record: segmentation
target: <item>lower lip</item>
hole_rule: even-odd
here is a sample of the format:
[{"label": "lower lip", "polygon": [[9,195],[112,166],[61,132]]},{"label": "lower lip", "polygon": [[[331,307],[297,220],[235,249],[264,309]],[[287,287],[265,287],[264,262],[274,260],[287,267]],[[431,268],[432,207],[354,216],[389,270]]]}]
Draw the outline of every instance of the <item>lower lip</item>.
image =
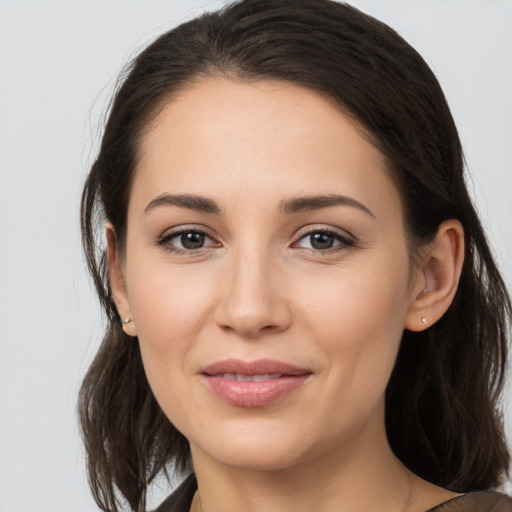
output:
[{"label": "lower lip", "polygon": [[214,395],[226,402],[232,405],[249,408],[262,407],[270,404],[291,393],[300,387],[308,378],[311,374],[306,374],[294,376],[284,376],[279,378],[262,381],[236,381],[218,377],[203,374],[203,378],[207,386]]}]

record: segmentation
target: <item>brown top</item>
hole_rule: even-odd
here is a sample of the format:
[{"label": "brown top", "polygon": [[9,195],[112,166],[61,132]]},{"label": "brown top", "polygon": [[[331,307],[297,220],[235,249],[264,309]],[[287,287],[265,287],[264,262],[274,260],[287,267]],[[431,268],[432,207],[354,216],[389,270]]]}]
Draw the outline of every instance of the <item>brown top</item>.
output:
[{"label": "brown top", "polygon": [[452,499],[431,509],[426,512],[512,512],[512,499],[506,495],[495,492],[488,491],[486,492],[475,492],[466,494]]},{"label": "brown top", "polygon": [[[512,499],[506,495],[496,492],[486,491],[469,493],[452,499],[425,512],[512,512]],[[197,483],[194,475],[192,474],[184,480],[184,482],[153,512],[187,512],[191,511],[192,502],[197,489]]]}]

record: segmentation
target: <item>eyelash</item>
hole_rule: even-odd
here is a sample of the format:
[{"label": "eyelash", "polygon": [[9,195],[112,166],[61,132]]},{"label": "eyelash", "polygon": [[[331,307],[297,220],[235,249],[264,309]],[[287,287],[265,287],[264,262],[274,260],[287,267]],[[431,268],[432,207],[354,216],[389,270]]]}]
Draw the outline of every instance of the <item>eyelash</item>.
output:
[{"label": "eyelash", "polygon": [[[355,245],[355,240],[344,235],[334,230],[326,228],[316,228],[301,233],[297,241],[292,244],[294,248],[313,255],[335,253],[346,251]],[[192,234],[199,235],[214,241],[213,237],[205,231],[201,229],[193,229],[190,228],[174,231],[163,236],[157,240],[157,245],[162,247],[167,251],[180,256],[194,256],[207,250],[207,251],[220,246],[220,243],[216,242],[210,246],[193,249],[183,249],[171,246],[170,241],[185,234]],[[320,234],[334,237],[335,241],[340,243],[326,249],[318,249],[303,247],[296,247],[299,242],[316,234]]]},{"label": "eyelash", "polygon": [[205,231],[201,229],[184,228],[167,234],[157,240],[157,245],[174,254],[181,256],[193,256],[220,245],[217,243],[209,247],[202,247],[195,249],[184,249],[173,247],[170,243],[170,241],[185,234],[195,234],[203,236],[212,240],[214,240],[212,236]]},{"label": "eyelash", "polygon": [[313,236],[313,235],[318,234],[325,235],[333,237],[338,244],[326,249],[320,249],[301,247],[300,250],[313,255],[324,254],[336,254],[349,249],[355,245],[355,240],[346,236],[335,230],[327,228],[317,228],[315,229],[311,229],[300,234],[298,241],[293,243],[292,247],[296,246],[301,241]]}]

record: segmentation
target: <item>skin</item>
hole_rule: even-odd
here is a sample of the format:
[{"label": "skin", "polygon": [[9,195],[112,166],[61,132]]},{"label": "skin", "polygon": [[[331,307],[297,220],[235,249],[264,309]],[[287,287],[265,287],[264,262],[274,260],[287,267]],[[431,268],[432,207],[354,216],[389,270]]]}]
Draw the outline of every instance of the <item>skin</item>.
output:
[{"label": "skin", "polygon": [[[389,449],[384,426],[384,393],[395,361],[403,329],[420,330],[435,322],[446,311],[455,293],[462,263],[463,231],[455,219],[441,224],[436,241],[421,250],[420,264],[412,269],[405,237],[401,199],[382,156],[355,125],[319,95],[295,85],[270,81],[246,83],[213,78],[196,82],[163,107],[145,133],[129,203],[126,251],[120,255],[113,227],[107,227],[111,282],[119,314],[134,320],[123,327],[128,334],[138,336],[145,370],[156,399],[169,419],[189,439],[203,512],[266,511],[423,511],[456,495],[424,482],[404,468]],[[235,406],[216,397],[204,384],[199,371],[207,364],[230,358],[252,361],[266,357],[311,370],[311,375],[301,387],[270,405],[252,408]],[[335,192],[361,204],[339,204],[287,213],[282,211],[283,201],[306,196],[329,196]],[[222,213],[204,212],[156,199],[165,194],[193,194],[215,201]],[[183,247],[178,231],[205,232],[204,245],[193,251]],[[332,248],[320,251],[310,235],[332,231]]]}]

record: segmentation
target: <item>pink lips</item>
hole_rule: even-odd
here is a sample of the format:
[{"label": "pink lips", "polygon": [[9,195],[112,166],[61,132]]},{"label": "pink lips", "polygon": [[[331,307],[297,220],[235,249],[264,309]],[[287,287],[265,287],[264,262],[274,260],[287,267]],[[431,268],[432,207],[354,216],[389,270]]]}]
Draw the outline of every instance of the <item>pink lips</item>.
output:
[{"label": "pink lips", "polygon": [[202,369],[201,374],[207,387],[218,397],[228,403],[236,406],[253,408],[268,405],[287,395],[301,386],[308,378],[312,374],[311,370],[296,367],[282,362],[270,360],[259,360],[252,362],[246,362],[239,360],[231,359],[215,363]]}]

